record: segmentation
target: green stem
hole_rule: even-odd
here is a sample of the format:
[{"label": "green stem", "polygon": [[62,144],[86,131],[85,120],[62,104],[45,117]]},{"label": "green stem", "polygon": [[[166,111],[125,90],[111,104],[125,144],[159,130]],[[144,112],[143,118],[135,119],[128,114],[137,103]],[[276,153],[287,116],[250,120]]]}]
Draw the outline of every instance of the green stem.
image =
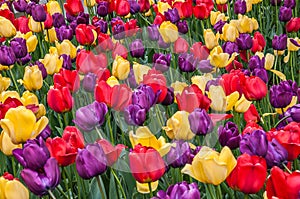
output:
[{"label": "green stem", "polygon": [[101,184],[100,179],[100,175],[99,175],[97,176],[96,177],[97,183],[100,191],[101,197],[103,199],[105,199],[105,197]]},{"label": "green stem", "polygon": [[248,199],[249,197],[248,193],[247,195],[246,193],[244,196],[244,199]]},{"label": "green stem", "polygon": [[66,171],[65,167],[62,167],[62,176],[65,186],[67,194],[67,198],[70,199],[69,191],[69,187],[67,182]]},{"label": "green stem", "polygon": [[49,191],[48,189],[48,192],[50,196],[52,199],[56,199],[56,198],[50,189]]},{"label": "green stem", "polygon": [[14,177],[16,177],[16,165],[14,156],[11,156],[11,158],[13,173]]},{"label": "green stem", "polygon": [[111,140],[110,140],[113,146],[114,144],[114,139],[113,132],[111,124],[111,111],[108,111],[110,112],[106,114],[107,119],[106,117],[106,119],[109,129],[110,136]]},{"label": "green stem", "polygon": [[275,124],[274,128],[275,128],[283,121],[290,117],[290,115],[288,115],[284,117]]},{"label": "green stem", "polygon": [[13,74],[12,72],[12,68],[10,66],[9,72],[11,77],[13,81],[14,86],[15,86],[18,93],[20,94],[20,91],[17,84]]},{"label": "green stem", "polygon": [[154,197],[153,196],[153,193],[151,185],[151,182],[148,182],[148,184],[150,192],[150,198]]},{"label": "green stem", "polygon": [[68,197],[65,193],[60,186],[57,186],[57,189],[64,197],[65,198],[67,199]]},{"label": "green stem", "polygon": [[111,168],[111,171],[116,181],[119,186],[119,187],[121,190],[122,194],[124,197],[124,199],[126,199],[126,195],[124,191],[123,187],[120,181],[115,172],[113,168]]},{"label": "green stem", "polygon": [[222,191],[220,185],[217,185],[217,189],[218,195],[219,197],[217,198],[222,199],[223,198],[222,193]]},{"label": "green stem", "polygon": [[283,166],[288,172],[289,173],[291,174],[293,172],[288,168],[287,167],[283,162],[282,164]]}]

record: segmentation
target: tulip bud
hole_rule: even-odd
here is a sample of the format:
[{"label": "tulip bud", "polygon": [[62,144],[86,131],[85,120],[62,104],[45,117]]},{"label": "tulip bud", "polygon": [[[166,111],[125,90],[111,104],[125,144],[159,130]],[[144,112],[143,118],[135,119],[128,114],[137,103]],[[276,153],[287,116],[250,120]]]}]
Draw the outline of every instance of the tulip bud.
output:
[{"label": "tulip bud", "polygon": [[221,126],[218,128],[219,140],[219,141],[222,147],[227,146],[231,149],[233,149],[238,148],[240,143],[241,137],[239,133],[238,128],[236,124],[232,122],[227,122],[225,126]]}]

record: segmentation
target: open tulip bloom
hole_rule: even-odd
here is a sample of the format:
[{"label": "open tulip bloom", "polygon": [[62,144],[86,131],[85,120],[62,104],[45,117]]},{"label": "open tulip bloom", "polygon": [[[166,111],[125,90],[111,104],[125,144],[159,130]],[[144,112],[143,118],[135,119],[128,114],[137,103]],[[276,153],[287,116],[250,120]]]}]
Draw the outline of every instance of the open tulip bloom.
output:
[{"label": "open tulip bloom", "polygon": [[300,2],[296,0],[188,0],[184,1],[172,0],[155,1],[151,0],[69,0],[63,1],[13,0],[1,0],[0,5],[0,199],[50,198],[55,199],[109,198],[116,199],[146,198],[159,199],[197,199],[201,198],[214,199],[232,198],[299,199],[300,195],[300,34]]}]

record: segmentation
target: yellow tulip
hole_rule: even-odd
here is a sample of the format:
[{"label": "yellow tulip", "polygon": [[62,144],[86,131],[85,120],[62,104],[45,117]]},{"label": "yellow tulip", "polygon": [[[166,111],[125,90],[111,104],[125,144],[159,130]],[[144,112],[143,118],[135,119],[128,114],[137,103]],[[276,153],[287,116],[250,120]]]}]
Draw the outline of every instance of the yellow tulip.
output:
[{"label": "yellow tulip", "polygon": [[240,92],[236,91],[232,93],[226,97],[227,104],[226,111],[228,111],[232,110],[237,101],[238,101],[239,97],[239,93]]},{"label": "yellow tulip", "polygon": [[227,0],[216,0],[216,4],[226,4],[227,2]]},{"label": "yellow tulip", "polygon": [[96,1],[94,0],[84,0],[84,5],[87,7],[93,7],[96,3]]},{"label": "yellow tulip", "polygon": [[19,100],[21,100],[19,95],[18,92],[14,91],[3,91],[0,95],[0,102],[1,102],[3,103],[8,97],[15,98]]},{"label": "yellow tulip", "polygon": [[266,70],[271,70],[273,68],[275,57],[273,54],[267,53],[265,57],[265,65],[264,66]]},{"label": "yellow tulip", "polygon": [[135,79],[137,84],[141,84],[139,83],[143,81],[143,76],[148,73],[148,72],[151,68],[145,65],[142,65],[138,63],[134,62],[133,65],[133,70]]},{"label": "yellow tulip", "polygon": [[261,0],[252,0],[252,4],[258,4],[259,3],[263,1]]},{"label": "yellow tulip", "polygon": [[239,32],[242,33],[251,33],[254,31],[252,30],[257,30],[258,28],[258,24],[257,20],[253,18],[249,18],[245,15],[241,15],[239,14],[238,18],[239,24],[238,28],[237,26]]},{"label": "yellow tulip", "polygon": [[211,50],[209,58],[210,62],[211,65],[216,67],[219,68],[223,68],[225,67],[232,62],[235,58],[237,54],[238,53],[233,53],[231,56],[227,53],[223,53],[222,47],[218,46]]},{"label": "yellow tulip", "polygon": [[223,26],[222,33],[222,39],[226,41],[228,41],[235,42],[236,38],[240,37],[239,36],[239,32],[238,30],[234,25],[230,24],[226,24]]},{"label": "yellow tulip", "polygon": [[59,55],[57,53],[56,48],[52,47],[50,47],[50,53],[45,55],[44,59],[39,60],[44,64],[44,65],[46,69],[47,73],[47,74],[52,75],[55,73],[58,73],[59,71],[62,67],[63,61],[63,57],[59,58]]},{"label": "yellow tulip", "polygon": [[43,83],[43,80],[42,73],[39,69],[37,65],[33,65],[35,66],[26,66],[25,69],[23,80],[18,80],[20,83],[24,85],[25,89],[30,91],[34,90],[38,90],[42,87]]},{"label": "yellow tulip", "polygon": [[[221,20],[223,21],[227,21],[228,17],[226,17],[224,13],[222,13],[219,11],[216,12],[212,11],[210,13],[210,22],[212,26],[216,24],[217,22]],[[223,1],[225,0],[220,0]]]},{"label": "yellow tulip", "polygon": [[[150,191],[148,183],[140,183],[136,181],[137,191],[140,193],[145,194],[150,193]],[[159,181],[154,181],[156,182],[152,182],[150,183],[152,191],[155,191],[157,189]]]},{"label": "yellow tulip", "polygon": [[42,117],[46,115],[46,109],[44,105],[42,104],[38,104],[38,110],[35,114],[36,118],[39,119]]},{"label": "yellow tulip", "polygon": [[58,41],[58,40],[55,29],[54,27],[53,27],[49,29],[44,31],[45,39],[47,41],[51,43],[53,43],[57,41]]},{"label": "yellow tulip", "polygon": [[162,156],[166,155],[169,152],[171,145],[170,143],[166,143],[165,138],[162,136],[160,136],[158,140],[151,132],[147,126],[143,126],[138,128],[135,133],[132,131],[130,131],[129,136],[133,149],[134,147],[134,146],[140,143],[141,145],[149,147],[152,147],[157,150],[160,154]]},{"label": "yellow tulip", "polygon": [[152,14],[152,12],[150,8],[148,11],[144,13],[146,17],[150,17]]},{"label": "yellow tulip", "polygon": [[209,88],[208,96],[211,100],[211,104],[210,106],[213,110],[218,111],[225,111],[226,107],[226,96],[223,88],[220,86],[211,85]]},{"label": "yellow tulip", "polygon": [[9,156],[13,155],[12,152],[13,150],[18,148],[22,148],[22,144],[17,144],[17,145],[12,143],[10,138],[6,133],[2,131],[2,133],[0,135],[0,149],[5,155]]},{"label": "yellow tulip", "polygon": [[24,106],[30,105],[35,104],[33,105],[38,105],[39,103],[38,98],[35,94],[28,91],[26,91],[22,94],[22,98],[21,96],[20,100]]},{"label": "yellow tulip", "polygon": [[249,108],[252,102],[247,100],[243,94],[242,96],[235,104],[235,111],[241,113],[242,113],[246,112]]},{"label": "yellow tulip", "polygon": [[118,79],[114,76],[110,76],[107,80],[108,81],[106,81],[109,86],[112,87],[116,85],[119,85],[119,83]]},{"label": "yellow tulip", "polygon": [[170,5],[167,3],[160,1],[157,3],[158,12],[162,14],[163,15],[165,14],[163,13],[169,10],[167,9],[172,9]]},{"label": "yellow tulip", "polygon": [[220,153],[219,153],[208,147],[202,145],[202,147],[198,154],[194,158],[191,164],[187,164],[181,171],[182,173],[187,174],[201,182],[206,183],[217,185],[221,184],[229,175],[235,167],[237,162],[230,149],[226,146],[222,149]]},{"label": "yellow tulip", "polygon": [[0,36],[3,37],[9,38],[15,36],[16,34],[16,30],[15,26],[11,23],[12,22],[4,17],[0,16]]},{"label": "yellow tulip", "polygon": [[203,36],[204,36],[205,43],[206,47],[210,50],[217,46],[218,46],[218,41],[219,37],[218,33],[216,36],[211,29],[205,29],[204,32]]},{"label": "yellow tulip", "polygon": [[291,40],[291,39],[295,40],[298,44],[299,46],[300,42],[300,40],[297,36],[296,38],[292,39],[294,38],[288,38],[287,42],[287,46],[288,54],[284,57],[284,61],[286,64],[289,60],[291,50],[292,51],[298,51],[300,48],[292,43]]},{"label": "yellow tulip", "polygon": [[7,3],[3,3],[0,7],[0,10],[5,10],[9,9],[9,5],[8,7]]},{"label": "yellow tulip", "polygon": [[31,16],[29,19],[28,26],[30,30],[36,33],[38,33],[42,31],[43,29],[44,31],[44,22],[38,22],[34,21],[33,17]]},{"label": "yellow tulip", "polygon": [[46,3],[47,11],[51,16],[56,13],[62,13],[61,7],[60,6],[58,2],[56,1],[49,1]]},{"label": "yellow tulip", "polygon": [[26,43],[27,49],[29,53],[32,52],[34,52],[38,43],[38,40],[36,35],[33,35],[31,31],[27,33],[24,36],[25,40],[26,38]]},{"label": "yellow tulip", "polygon": [[23,106],[20,106],[16,108],[10,108],[7,112],[5,116],[5,118],[0,121],[0,124],[4,132],[8,134],[11,139],[12,143],[17,144],[23,143],[27,141],[28,139],[32,139],[36,137],[46,126],[48,123],[48,119],[44,116],[39,119],[41,120],[36,121],[36,117],[32,111]]},{"label": "yellow tulip", "polygon": [[188,87],[188,84],[184,82],[175,81],[175,82],[171,84],[171,86],[174,90],[174,95],[176,96],[177,94],[181,94],[185,87]]},{"label": "yellow tulip", "polygon": [[11,82],[10,79],[11,78],[3,77],[2,76],[0,73],[0,93],[1,93],[6,90],[9,86]]},{"label": "yellow tulip", "polygon": [[198,86],[204,94],[205,90],[205,88],[208,81],[213,79],[213,78],[212,74],[207,73],[201,76],[194,76],[191,78],[192,84],[194,84]]},{"label": "yellow tulip", "polygon": [[246,1],[246,5],[247,9],[246,12],[250,12],[252,9],[252,0],[244,0]]},{"label": "yellow tulip", "polygon": [[58,54],[59,55],[65,54],[70,56],[71,60],[72,59],[76,58],[77,50],[75,46],[70,42],[72,41],[67,40],[63,40],[63,42],[61,43],[56,42],[56,46]]},{"label": "yellow tulip", "polygon": [[15,179],[11,180],[8,180],[3,177],[0,177],[0,198],[3,199],[29,199],[29,192],[25,186],[19,181]]},{"label": "yellow tulip", "polygon": [[117,55],[113,63],[112,71],[112,75],[119,79],[119,80],[123,80],[127,78],[129,74],[130,70],[130,62],[122,57],[118,55]]},{"label": "yellow tulip", "polygon": [[170,43],[175,42],[178,38],[178,30],[177,26],[169,21],[165,21],[160,25],[159,29],[160,35],[161,33],[162,38],[165,43]]},{"label": "yellow tulip", "polygon": [[167,136],[171,139],[182,140],[190,140],[196,135],[191,131],[188,117],[189,113],[185,111],[177,111],[167,122],[167,126],[163,127],[163,128],[166,132]]}]

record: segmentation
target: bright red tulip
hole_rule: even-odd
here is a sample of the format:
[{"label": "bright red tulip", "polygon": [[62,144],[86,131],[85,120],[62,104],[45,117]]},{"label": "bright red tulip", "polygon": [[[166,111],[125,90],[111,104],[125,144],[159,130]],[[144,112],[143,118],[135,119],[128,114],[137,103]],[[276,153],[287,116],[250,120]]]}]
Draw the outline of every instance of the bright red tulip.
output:
[{"label": "bright red tulip", "polygon": [[300,172],[298,171],[293,172],[290,174],[286,172],[285,172],[278,167],[274,166],[271,170],[270,175],[267,181],[266,188],[267,195],[268,199],[276,198],[281,199],[299,199],[300,183]]},{"label": "bright red tulip", "polygon": [[188,0],[184,2],[176,2],[173,4],[173,8],[176,8],[178,11],[179,15],[181,19],[184,18],[189,18],[191,17],[193,13],[193,9],[192,2],[191,0]]},{"label": "bright red tulip", "polygon": [[196,5],[204,4],[207,8],[209,11],[209,12],[213,10],[214,6],[214,4],[213,0],[196,0]]},{"label": "bright red tulip", "polygon": [[227,4],[217,4],[217,10],[223,13],[227,12]]},{"label": "bright red tulip", "polygon": [[96,85],[95,89],[95,93],[94,93],[96,101],[105,103],[106,105],[111,106],[111,99],[112,87],[109,86],[104,80],[100,80]]},{"label": "bright red tulip", "polygon": [[22,32],[21,33],[25,34],[30,31],[29,26],[28,28],[29,19],[25,16],[20,16],[22,17],[18,17],[16,20],[15,18],[14,25],[18,31]]},{"label": "bright red tulip", "polygon": [[75,161],[78,149],[80,149],[84,148],[84,140],[83,136],[79,130],[75,127],[73,126],[67,126],[64,130],[62,137],[62,138],[58,137],[52,138],[48,138],[46,141],[46,145],[50,153],[51,157],[53,157],[56,159],[60,166],[67,166],[74,163]]},{"label": "bright red tulip", "polygon": [[134,147],[134,148],[129,154],[129,161],[130,169],[134,178],[138,181],[138,182],[143,183],[153,182],[158,180],[164,175],[165,171],[165,164],[162,158],[158,152],[154,149],[155,148],[142,146],[143,145],[139,144]]},{"label": "bright red tulip", "polygon": [[140,12],[147,12],[150,8],[150,1],[148,0],[138,0],[138,4],[140,5]]},{"label": "bright red tulip", "polygon": [[163,24],[161,23],[165,21],[165,19],[164,15],[160,14],[162,13],[157,13],[157,14],[154,20],[153,24],[158,25]]},{"label": "bright red tulip", "polygon": [[249,108],[245,113],[244,111],[244,119],[247,123],[250,122],[256,122],[260,121],[260,117],[254,104],[251,104]]},{"label": "bright red tulip", "polygon": [[53,20],[52,16],[48,13],[46,13],[47,17],[45,22],[44,23],[44,27],[45,29],[49,29],[53,27]]},{"label": "bright red tulip", "polygon": [[76,60],[76,68],[80,74],[86,74],[90,72],[97,74],[98,70],[102,68],[106,68],[107,64],[107,58],[105,54],[104,53],[100,53],[96,55],[93,52],[85,50],[81,50],[78,54]]},{"label": "bright red tulip", "polygon": [[132,19],[128,21],[127,21],[124,26],[125,26],[125,32],[126,36],[130,37],[134,35],[139,31],[140,31],[140,29],[138,25],[137,26],[137,21],[136,19]]},{"label": "bright red tulip", "polygon": [[244,73],[240,70],[232,70],[230,71],[232,72],[223,74],[220,80],[220,84],[223,88],[225,92],[226,96],[227,96],[236,91],[238,91],[240,94],[241,96],[242,92],[242,83],[244,78],[245,80],[245,76]]},{"label": "bright red tulip", "polygon": [[187,41],[183,38],[181,37],[177,37],[179,38],[175,41],[174,46],[174,52],[177,54],[186,53],[188,51],[189,45]]},{"label": "bright red tulip", "polygon": [[80,24],[76,27],[75,32],[76,40],[82,45],[89,45],[93,44],[97,36],[96,34],[95,27],[91,25],[81,24]]},{"label": "bright red tulip", "polygon": [[297,18],[292,18],[288,23],[287,21],[286,28],[287,32],[298,32],[300,29],[300,17],[295,17]]},{"label": "bright red tulip", "polygon": [[114,46],[112,53],[113,60],[114,59],[115,59],[117,55],[118,55],[124,58],[125,59],[127,59],[128,52],[127,48],[123,45],[121,43],[117,42]]},{"label": "bright red tulip", "polygon": [[15,19],[13,11],[12,13],[9,9],[1,9],[0,12],[0,16],[4,17],[9,20],[13,23],[14,23]]},{"label": "bright red tulip", "polygon": [[201,20],[206,19],[208,18],[210,14],[210,10],[208,10],[205,4],[199,4],[201,5],[196,5],[193,9],[193,13],[196,18]]},{"label": "bright red tulip", "polygon": [[246,194],[253,194],[258,192],[263,186],[267,176],[267,168],[266,161],[264,158],[257,156],[251,156],[245,153],[238,157],[236,166],[226,180],[229,186],[230,187],[236,190],[238,190]]},{"label": "bright red tulip", "polygon": [[209,51],[207,47],[206,46],[201,43],[203,42],[195,42],[190,49],[191,53],[195,56],[194,57],[199,59],[199,61],[204,60],[206,60],[207,59],[209,55]]},{"label": "bright red tulip", "polygon": [[255,53],[258,51],[263,51],[264,47],[266,46],[266,42],[263,36],[260,32],[255,32],[254,34],[253,41],[253,45],[251,49],[252,52]]},{"label": "bright red tulip", "polygon": [[54,84],[58,84],[63,87],[67,87],[71,92],[75,92],[79,90],[80,86],[80,81],[79,76],[77,70],[69,70],[62,68],[59,73],[54,74],[53,78]]},{"label": "bright red tulip", "polygon": [[47,102],[50,108],[54,110],[55,112],[60,113],[66,112],[71,110],[73,105],[73,99],[70,91],[67,87],[63,87],[55,84],[54,87],[49,90],[47,96]]},{"label": "bright red tulip", "polygon": [[108,162],[108,166],[112,166],[117,160],[119,158],[120,154],[125,147],[126,149],[126,146],[122,144],[117,144],[119,145],[113,146],[108,140],[102,139],[100,140],[98,140],[97,143],[100,144],[106,156]]},{"label": "bright red tulip", "polygon": [[126,0],[118,0],[117,3],[114,8],[115,8],[115,13],[116,11],[117,15],[124,16],[128,15],[130,12],[130,5],[128,1]]},{"label": "bright red tulip", "polygon": [[73,16],[77,16],[80,12],[84,12],[84,10],[83,5],[81,0],[66,0],[66,3],[64,3],[64,7],[67,13]]},{"label": "bright red tulip", "polygon": [[242,64],[236,60],[233,60],[230,64],[226,66],[226,70],[228,73],[232,71],[230,70],[235,70],[242,69],[243,68],[243,64]]},{"label": "bright red tulip", "polygon": [[111,94],[111,106],[114,110],[118,111],[122,111],[131,103],[132,95],[132,90],[125,84],[120,84],[122,85],[117,85],[113,86]]},{"label": "bright red tulip", "polygon": [[243,81],[243,92],[244,94],[246,99],[250,101],[260,100],[263,99],[266,95],[268,90],[265,82],[260,78],[256,76],[252,76],[250,77],[246,76],[246,77]]},{"label": "bright red tulip", "polygon": [[106,34],[99,32],[98,35],[98,44],[97,48],[99,48],[103,51],[111,51],[113,48],[113,43],[110,36],[107,34]]}]

